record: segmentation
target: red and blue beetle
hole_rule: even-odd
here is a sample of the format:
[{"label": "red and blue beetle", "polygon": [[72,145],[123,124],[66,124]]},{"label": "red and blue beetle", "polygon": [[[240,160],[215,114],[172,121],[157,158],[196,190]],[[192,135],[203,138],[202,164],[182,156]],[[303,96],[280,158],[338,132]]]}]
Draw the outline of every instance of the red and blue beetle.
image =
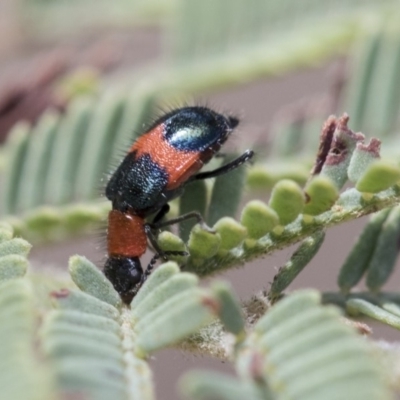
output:
[{"label": "red and blue beetle", "polygon": [[[108,256],[104,268],[104,274],[111,282],[125,303],[129,304],[152,270],[158,257],[166,258],[170,255],[185,255],[185,252],[167,252],[160,249],[156,240],[156,233],[160,228],[174,224],[193,217],[203,223],[200,213],[192,212],[168,221],[161,221],[169,210],[168,202],[182,194],[186,185],[196,180],[212,178],[228,172],[240,166],[254,155],[253,151],[248,150],[235,160],[212,171],[197,173],[217,153],[239,122],[235,117],[222,115],[206,107],[181,107],[166,114],[154,122],[145,133],[136,140],[123,160],[108,182],[105,193],[113,205],[108,217]],[[156,252],[145,272],[141,265],[140,258],[147,250],[147,238]],[[145,221],[152,213],[156,215],[151,223]]]}]

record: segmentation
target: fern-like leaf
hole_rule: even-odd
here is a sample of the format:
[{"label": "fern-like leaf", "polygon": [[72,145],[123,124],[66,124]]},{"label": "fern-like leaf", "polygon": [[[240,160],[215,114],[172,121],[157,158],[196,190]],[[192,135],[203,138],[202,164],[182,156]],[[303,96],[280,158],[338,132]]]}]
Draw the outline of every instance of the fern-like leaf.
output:
[{"label": "fern-like leaf", "polygon": [[194,372],[184,382],[184,390],[196,399],[203,399],[206,392],[211,397],[221,393],[221,398],[228,399],[233,389],[237,389],[239,393],[254,393],[254,398],[293,399],[340,399],[345,398],[392,399],[366,342],[340,320],[338,310],[331,307],[323,307],[319,304],[320,298],[316,291],[302,291],[291,295],[274,306],[254,327],[254,331],[239,348],[236,354],[236,365],[238,373],[242,380],[230,382],[228,378],[217,380],[207,374],[198,375]]}]

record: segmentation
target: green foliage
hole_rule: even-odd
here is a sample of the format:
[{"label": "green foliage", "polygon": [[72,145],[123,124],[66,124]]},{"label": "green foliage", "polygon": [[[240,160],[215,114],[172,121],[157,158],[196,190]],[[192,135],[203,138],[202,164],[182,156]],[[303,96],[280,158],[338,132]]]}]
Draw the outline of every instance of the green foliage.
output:
[{"label": "green foliage", "polygon": [[386,310],[369,302],[362,299],[351,299],[346,302],[346,309],[349,314],[353,316],[363,315],[368,316],[377,320],[385,323],[398,329],[400,329],[400,317],[399,313],[400,309],[396,304],[392,304],[390,303],[385,305]]},{"label": "green foliage", "polygon": [[324,232],[320,231],[309,237],[304,240],[288,262],[282,267],[280,269],[275,277],[268,294],[268,297],[273,301],[277,299],[296,277],[307,265],[318,251],[324,240],[325,235]]},{"label": "green foliage", "polygon": [[214,256],[218,251],[220,245],[221,239],[218,233],[202,229],[201,225],[196,225],[191,232],[188,243],[188,248],[191,255],[194,259],[201,259],[210,258]]},{"label": "green foliage", "polygon": [[83,257],[77,256],[73,256],[70,260],[69,269],[71,277],[76,285],[85,292],[99,299],[116,307],[121,306],[121,300],[109,281],[90,261]]},{"label": "green foliage", "polygon": [[376,193],[386,189],[394,184],[400,180],[400,168],[390,163],[382,161],[376,161],[369,166],[365,172],[360,178],[357,183],[356,187],[359,191],[364,192]]},{"label": "green foliage", "polygon": [[[149,278],[129,308],[114,300],[118,296],[106,283],[101,273],[85,258],[73,257],[69,263],[73,280],[84,290],[64,289],[49,292],[54,307],[39,320],[35,319],[32,285],[28,276],[6,279],[0,287],[0,331],[8,336],[3,341],[2,358],[7,361],[7,374],[2,374],[2,388],[5,398],[53,399],[58,392],[71,397],[78,394],[95,399],[117,398],[154,399],[151,373],[146,360],[149,354],[159,349],[178,343],[203,328],[219,331],[212,327],[217,317],[226,331],[234,335],[236,345],[226,349],[234,359],[240,379],[192,372],[182,384],[183,390],[195,398],[218,395],[222,398],[231,399],[246,394],[256,399],[287,398],[328,398],[362,393],[368,399],[389,399],[390,395],[366,342],[340,320],[337,308],[320,306],[320,295],[314,291],[298,292],[275,304],[255,325],[245,328],[244,313],[228,285],[222,282],[216,283],[209,289],[198,287],[198,279],[192,274],[179,272],[177,265],[171,262],[160,266]],[[362,312],[367,315],[379,314],[381,320],[388,320],[393,326],[398,319],[373,310],[367,301],[351,300],[346,304],[351,314]],[[5,237],[11,230],[5,225],[1,230]],[[399,309],[388,303],[385,307],[399,313]],[[39,345],[40,356],[33,348]],[[201,340],[207,340],[207,335],[203,335]]]},{"label": "green foliage", "polygon": [[[244,324],[238,304],[228,286],[220,284],[211,290],[198,288],[198,278],[191,274],[181,273],[175,264],[169,263],[160,267],[148,280],[130,308],[122,304],[117,294],[101,272],[85,258],[76,256],[71,258],[70,269],[72,279],[83,291],[65,288],[47,293],[53,300],[53,309],[46,313],[40,321],[36,320],[34,309],[34,294],[30,280],[23,270],[18,276],[2,276],[0,295],[0,306],[1,334],[7,335],[2,342],[4,347],[0,350],[8,373],[1,374],[3,398],[53,399],[56,392],[71,396],[79,394],[95,399],[118,398],[152,399],[153,395],[150,370],[145,360],[149,353],[178,342],[220,316],[230,331],[243,334]],[[4,224],[1,230],[2,236],[6,238],[0,258],[8,260],[12,251],[19,252],[26,263],[26,253],[15,247],[14,242],[20,240],[10,238],[10,228]],[[34,351],[35,342],[40,344],[40,355]],[[15,266],[10,260],[9,268]]]},{"label": "green foliage", "polygon": [[383,225],[391,211],[387,209],[373,215],[363,232],[360,236],[351,253],[347,258],[341,269],[338,280],[338,284],[342,291],[347,292],[360,281],[368,266],[369,262],[372,257],[377,241]]},{"label": "green foliage", "polygon": [[289,180],[282,180],[274,186],[269,203],[270,207],[276,211],[278,215],[281,224],[286,225],[294,221],[302,211],[304,206],[304,195],[300,187],[296,183]]},{"label": "green foliage", "polygon": [[[198,212],[205,217],[207,208],[207,190],[205,181],[199,180],[190,184],[189,190],[185,191],[180,199],[179,204],[179,214],[182,215],[194,211]],[[195,224],[195,221],[190,220],[183,222],[179,225],[180,236],[181,238],[187,241],[189,237],[191,230]]]},{"label": "green foliage", "polygon": [[[181,251],[187,252],[187,247],[182,239],[168,231],[162,231],[158,236],[157,240],[158,244],[163,251],[178,251],[183,252]],[[186,263],[188,257],[184,255],[177,255],[173,256],[170,256],[169,259],[177,262],[182,265]]]},{"label": "green foliage", "polygon": [[31,249],[31,245],[23,239],[17,238],[12,238],[12,227],[6,224],[0,225],[0,282],[3,281],[24,276],[28,267],[28,263],[26,259]]},{"label": "green foliage", "polygon": [[[30,131],[24,126],[18,125],[10,135],[10,139],[5,151],[12,162],[8,163],[4,172],[5,179],[4,192],[5,197],[3,215],[21,213],[44,204],[61,205],[72,202],[89,200],[97,197],[97,190],[100,180],[115,156],[112,150],[132,141],[132,131],[136,132],[146,115],[150,113],[151,104],[147,103],[146,95],[133,96],[123,92],[112,91],[97,101],[87,98],[78,98],[69,106],[67,114],[60,119],[52,114],[45,115],[37,126]],[[138,104],[147,104],[147,109],[138,109]],[[132,124],[133,113],[137,125]]]},{"label": "green foliage", "polygon": [[306,203],[304,210],[304,214],[313,215],[318,215],[330,209],[335,203],[339,196],[338,190],[331,180],[327,177],[320,175],[315,176],[307,184],[304,190],[308,201]]},{"label": "green foliage", "polygon": [[253,200],[248,203],[243,209],[241,217],[241,222],[244,227],[247,228],[248,236],[253,239],[258,239],[264,236],[268,233],[271,232],[274,227],[278,225],[279,221],[279,216],[273,209],[269,207],[261,201],[257,200]]},{"label": "green foliage", "polygon": [[212,228],[220,235],[221,239],[220,248],[219,246],[220,251],[228,251],[236,247],[241,244],[247,235],[247,229],[242,225],[237,222],[232,218],[228,217],[223,217],[217,221],[217,223]]},{"label": "green foliage", "polygon": [[[245,182],[246,172],[246,168],[239,168],[227,174],[223,174],[216,178],[213,189],[207,216],[207,220],[212,225],[216,223],[220,218],[228,216],[234,217],[238,206],[241,200],[242,190],[238,190],[238,188],[243,188]],[[236,158],[237,154],[232,154],[225,158],[224,162],[228,163]]]},{"label": "green foliage", "polygon": [[[366,316],[400,330],[400,293],[383,291],[393,271],[399,239],[400,168],[388,158],[380,159],[380,140],[373,138],[366,144],[364,136],[348,128],[348,116],[330,118],[324,128],[315,164],[310,176],[310,149],[316,149],[315,126],[319,126],[323,116],[315,115],[279,125],[280,134],[271,145],[276,157],[247,169],[241,168],[212,182],[196,182],[188,186],[179,204],[172,204],[172,215],[198,210],[212,228],[187,223],[181,224],[179,237],[166,230],[157,237],[163,250],[188,250],[189,256],[179,256],[157,268],[127,308],[101,271],[85,257],[72,256],[69,265],[71,279],[60,284],[53,278],[35,277],[29,270],[27,256],[31,247],[24,239],[13,237],[13,232],[33,240],[56,240],[81,234],[105,217],[110,204],[96,200],[99,182],[105,180],[109,165],[121,157],[120,150],[129,145],[152,115],[160,97],[167,98],[181,91],[202,91],[311,64],[343,49],[366,20],[364,13],[380,14],[384,3],[389,11],[398,3],[390,0],[376,4],[357,1],[266,2],[259,0],[177,1],[168,5],[163,1],[131,2],[138,15],[150,15],[150,8],[167,11],[172,23],[168,33],[170,62],[137,80],[130,89],[107,89],[97,97],[79,97],[71,103],[63,116],[48,111],[33,128],[21,123],[15,127],[2,151],[1,213],[10,224],[0,223],[0,318],[1,390],[3,398],[52,400],[60,396],[96,399],[154,399],[154,385],[147,359],[161,349],[173,346],[234,361],[238,377],[228,377],[216,373],[192,372],[182,383],[183,391],[194,399],[331,399],[344,398],[391,399],[389,383],[398,381],[398,361],[392,360],[381,370],[373,354],[371,340],[361,338],[340,315],[339,308],[352,317]],[[350,111],[353,126],[386,137],[382,145],[395,150],[392,134],[398,128],[400,43],[396,24],[376,25],[374,21],[362,34],[362,45],[357,44],[351,75],[339,105]],[[320,294],[314,291],[283,293],[323,245],[325,228],[376,212],[342,267],[338,280],[339,292]],[[277,274],[270,288],[242,306],[227,283],[219,282],[200,288],[199,277],[209,276],[298,242],[299,248]],[[264,201],[252,200],[243,206],[240,221],[234,220],[245,187],[262,191]],[[365,275],[368,292],[352,291]],[[48,16],[66,11],[54,1]],[[38,0],[31,10],[46,9]],[[326,303],[335,303],[338,307],[320,305],[320,297]],[[91,2],[87,0],[78,5],[80,11]],[[353,185],[340,193],[348,179]],[[99,16],[90,14],[95,24]],[[95,10],[107,9],[104,3]],[[223,162],[236,157],[232,153]]]},{"label": "green foliage", "polygon": [[52,382],[53,374],[49,366],[43,363],[38,363],[35,345],[35,311],[33,305],[34,296],[29,283],[20,278],[3,281],[0,285],[0,335],[1,339],[0,352],[2,357],[0,378],[2,397],[6,399],[28,399],[36,400],[53,398],[54,394]]},{"label": "green foliage", "polygon": [[367,399],[390,399],[391,395],[387,390],[382,376],[373,359],[367,344],[339,319],[339,312],[331,307],[320,307],[318,293],[311,291],[305,291],[296,293],[276,304],[254,327],[254,331],[238,349],[235,355],[235,363],[240,380],[224,377],[217,379],[210,374],[193,372],[185,378],[183,385],[184,391],[195,399],[214,398],[231,399],[237,398],[232,392],[236,389],[238,394],[246,394],[256,399],[281,399],[285,398],[308,399],[336,399],[345,396],[352,398],[360,397]]},{"label": "green foliage", "polygon": [[219,311],[218,309],[219,316],[227,331],[230,332],[238,337],[245,335],[245,325],[241,309],[239,303],[232,293],[230,286],[222,282],[218,282],[213,285],[212,289],[216,296],[219,301]]},{"label": "green foliage", "polygon": [[400,208],[395,206],[391,211],[383,225],[378,239],[375,245],[373,254],[369,262],[366,282],[369,289],[373,291],[378,291],[388,279],[392,272],[394,267],[398,252],[398,243],[400,236],[400,229],[399,225],[400,221]]}]

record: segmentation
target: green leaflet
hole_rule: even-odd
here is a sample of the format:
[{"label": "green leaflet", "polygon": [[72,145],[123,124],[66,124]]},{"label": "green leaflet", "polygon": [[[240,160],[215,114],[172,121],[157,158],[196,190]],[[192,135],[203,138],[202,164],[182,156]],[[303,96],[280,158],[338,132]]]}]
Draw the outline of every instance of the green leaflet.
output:
[{"label": "green leaflet", "polygon": [[275,210],[278,215],[282,225],[286,225],[294,221],[303,210],[304,206],[304,196],[302,190],[295,182],[288,180],[281,180],[273,187],[269,203],[270,207]]},{"label": "green leaflet", "polygon": [[79,160],[76,176],[74,191],[75,195],[78,199],[89,199],[97,196],[97,189],[100,181],[109,165],[111,154],[111,150],[114,145],[115,135],[121,128],[121,123],[126,102],[126,96],[111,90],[95,105],[92,117],[87,128],[81,156]]},{"label": "green leaflet", "polygon": [[[350,115],[354,116],[354,123],[355,129],[362,129],[364,125],[363,120],[365,116],[366,108],[366,100],[368,97],[373,69],[377,61],[377,55],[380,43],[382,39],[381,30],[378,28],[374,27],[373,31],[357,48],[355,52],[356,56],[353,61],[354,65],[354,75],[347,89],[346,109],[347,109]],[[355,72],[357,69],[357,75]]]},{"label": "green leaflet", "polygon": [[[5,399],[22,398],[29,400],[45,400],[54,398],[52,380],[53,376],[51,371],[45,363],[40,363],[37,354],[35,331],[37,322],[35,316],[33,291],[29,283],[22,278],[14,279],[17,275],[7,276],[8,280],[0,284],[0,335],[1,341],[0,348],[1,360],[0,371],[0,382],[2,389],[2,395]],[[3,256],[1,260],[7,259],[12,256]],[[26,271],[20,271],[19,277]]]},{"label": "green leaflet", "polygon": [[26,241],[22,239],[18,238],[14,238],[0,243],[0,257],[2,257],[10,255],[19,255],[26,258],[28,255],[30,251],[32,246]]},{"label": "green leaflet", "polygon": [[[181,238],[168,231],[164,231],[159,234],[157,238],[157,242],[160,247],[163,251],[178,251],[182,252],[183,251],[188,252],[185,244]],[[181,265],[185,264],[186,260],[187,260],[187,256],[176,255],[167,256],[169,260],[174,261]]]},{"label": "green leaflet", "polygon": [[73,256],[70,260],[69,266],[71,277],[78,287],[85,292],[116,307],[121,306],[121,299],[109,281],[98,268],[84,257],[77,256]]},{"label": "green leaflet", "polygon": [[192,230],[189,239],[188,243],[188,247],[191,257],[195,259],[197,258],[199,259],[210,258],[218,252],[220,245],[221,240],[220,236],[217,232],[207,231],[201,228],[201,227],[198,223]]},{"label": "green leaflet", "polygon": [[75,290],[64,289],[59,291],[53,292],[51,293],[52,297],[56,299],[56,306],[62,309],[71,310],[77,310],[81,312],[105,317],[116,320],[119,318],[119,314],[116,308],[109,304],[83,292]]},{"label": "green leaflet", "polygon": [[3,281],[20,277],[24,276],[27,270],[28,266],[28,262],[25,257],[19,255],[13,254],[8,255],[0,257],[0,281]]},{"label": "green leaflet", "polygon": [[323,231],[320,231],[310,237],[305,239],[287,263],[279,269],[279,271],[275,277],[267,296],[272,300],[278,298],[303,269],[312,259],[318,251],[324,240],[325,235]]},{"label": "green leaflet", "polygon": [[157,289],[161,285],[166,282],[173,277],[179,272],[179,268],[176,263],[172,262],[167,262],[156,269],[150,276],[147,280],[145,285],[141,289],[132,301],[131,306],[134,310],[137,307]]},{"label": "green leaflet", "polygon": [[357,190],[361,192],[367,192],[376,193],[384,190],[392,186],[400,180],[400,169],[394,164],[382,161],[375,161],[369,165],[364,174],[361,176],[356,185]]},{"label": "green leaflet", "polygon": [[[362,299],[351,299],[346,302],[346,309],[349,314],[354,316],[361,315],[365,315],[382,322],[395,328],[400,330],[400,317],[398,314],[397,308],[391,307],[389,305],[389,311],[386,305],[386,309],[382,308]],[[395,308],[397,314],[392,312]]]},{"label": "green leaflet", "polygon": [[278,225],[279,221],[279,217],[277,213],[271,208],[262,202],[257,200],[254,200],[246,204],[242,211],[241,220],[242,225],[247,229],[249,237],[253,239],[258,239],[271,231],[274,227]]},{"label": "green leaflet", "polygon": [[152,293],[140,302],[132,311],[132,315],[134,319],[141,319],[145,318],[155,309],[161,304],[167,301],[174,296],[193,288],[197,286],[199,280],[192,274],[184,273],[180,273],[168,279],[157,287],[153,289]]},{"label": "green leaflet", "polygon": [[400,237],[400,229],[399,225],[400,217],[400,207],[398,206],[391,210],[385,222],[383,222],[381,230],[377,239],[373,254],[369,262],[366,281],[368,288],[372,291],[378,291],[388,279],[393,271],[398,253],[398,241]]},{"label": "green leaflet", "polygon": [[[357,188],[360,190],[358,181],[359,181],[366,171],[366,169],[370,167],[370,165],[379,159],[380,142],[377,138],[372,138],[369,144],[365,145],[358,142],[351,158],[348,170],[348,176],[350,181],[357,184]],[[391,186],[395,181],[388,185]],[[385,190],[384,186],[381,190]]]},{"label": "green leaflet", "polygon": [[12,226],[8,223],[4,222],[0,222],[0,243],[2,243],[5,241],[12,239],[13,235],[13,230]]},{"label": "green leaflet", "polygon": [[247,229],[232,218],[228,217],[222,217],[213,227],[219,234],[221,238],[220,250],[230,250],[240,245],[243,241],[247,235]]},{"label": "green leaflet", "polygon": [[15,207],[18,201],[18,190],[22,185],[20,182],[23,166],[23,164],[28,146],[29,134],[29,127],[24,123],[20,123],[15,126],[10,133],[10,134],[6,147],[6,151],[8,159],[4,173],[4,180],[2,194],[1,210],[2,214],[11,214],[16,212]]},{"label": "green leaflet", "polygon": [[11,227],[6,225],[0,226],[0,235],[3,239],[0,243],[0,282],[24,276],[28,267],[28,262],[26,258],[30,251],[32,246],[24,240],[19,238],[12,238],[13,233]]},{"label": "green leaflet", "polygon": [[306,199],[306,203],[304,209],[304,214],[314,215],[318,215],[330,209],[338,198],[339,194],[337,189],[334,184],[329,178],[322,175],[317,176],[312,178],[308,183],[305,188]]},{"label": "green leaflet", "polygon": [[[235,214],[243,192],[243,188],[245,180],[246,169],[244,165],[228,173],[218,176],[215,180],[208,210],[207,220],[210,225],[214,225],[220,218],[228,216],[232,218]],[[223,164],[226,164],[237,158],[237,154],[232,154],[224,158]]]},{"label": "green leaflet", "polygon": [[[207,195],[206,184],[204,180],[198,180],[200,181],[195,181],[188,186],[183,194],[180,198],[179,203],[179,215],[183,215],[190,212],[195,211],[199,212],[202,216],[206,215]],[[189,237],[191,229],[193,228],[196,222],[194,219],[190,219],[179,224],[179,235],[183,240],[187,241]]]},{"label": "green leaflet", "polygon": [[212,290],[216,297],[219,302],[219,307],[218,314],[222,322],[227,330],[235,335],[240,337],[244,337],[245,333],[245,325],[241,309],[239,304],[234,296],[231,288],[228,284],[221,282],[217,282],[212,285]]},{"label": "green leaflet", "polygon": [[351,252],[345,261],[340,271],[338,278],[338,284],[343,292],[347,292],[360,281],[369,264],[376,246],[378,238],[381,232],[384,223],[391,211],[386,209],[372,216],[370,220],[359,237]]},{"label": "green leaflet", "polygon": [[[212,299],[208,298],[207,294],[196,288],[192,288],[173,296],[152,312],[140,320],[136,326],[138,334],[138,342],[137,342],[139,354],[143,352],[149,353],[180,341],[189,335],[212,321],[213,316]],[[184,324],[180,323],[185,320]]]},{"label": "green leaflet", "polygon": [[[59,126],[60,116],[53,111],[47,111],[42,117],[35,128],[33,128],[29,134],[33,136],[29,142],[24,161],[23,159],[22,172],[19,181],[18,195],[16,199],[18,205],[18,209],[23,211],[31,209],[36,206],[46,202],[50,199],[46,195],[45,186],[50,174],[55,172],[49,168],[49,163],[54,149],[56,133]],[[65,186],[68,186],[68,182],[65,182]],[[58,182],[61,180],[58,177]]]},{"label": "green leaflet", "polygon": [[272,394],[271,397],[264,397],[264,393],[260,392],[256,386],[243,382],[239,382],[235,379],[220,373],[201,371],[191,371],[184,376],[180,383],[181,391],[192,398],[202,400],[213,398],[224,400],[233,400],[252,399],[256,400],[273,399]]},{"label": "green leaflet", "polygon": [[[83,155],[85,140],[90,122],[94,117],[94,99],[86,98],[78,98],[69,106],[67,115],[62,118],[55,134],[55,138],[51,151],[47,174],[46,185],[44,189],[45,196],[41,201],[53,204],[61,204],[75,200],[75,192],[74,187],[79,173],[78,169],[79,161]],[[71,160],[76,160],[72,164]]]}]

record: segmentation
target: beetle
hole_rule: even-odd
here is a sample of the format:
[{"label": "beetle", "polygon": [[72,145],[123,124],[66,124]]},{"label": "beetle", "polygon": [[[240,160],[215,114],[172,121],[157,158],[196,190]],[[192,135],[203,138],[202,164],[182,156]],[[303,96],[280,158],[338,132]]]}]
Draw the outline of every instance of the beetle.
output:
[{"label": "beetle", "polygon": [[[111,282],[125,303],[129,304],[152,270],[158,257],[166,258],[170,255],[186,255],[186,252],[166,252],[159,249],[154,232],[160,228],[194,218],[206,228],[201,215],[195,211],[171,220],[162,222],[163,218],[169,210],[168,202],[181,195],[187,184],[194,181],[216,177],[235,169],[252,158],[255,152],[247,150],[236,159],[212,171],[198,172],[201,168],[215,156],[239,122],[237,118],[220,114],[206,107],[194,106],[175,109],[156,120],[132,145],[125,157],[108,182],[105,193],[113,205],[108,217],[108,231],[107,235],[108,255],[104,268],[104,274]],[[140,260],[147,248],[148,238],[156,253],[144,273]],[[151,223],[145,221],[152,213],[156,215]]]}]

